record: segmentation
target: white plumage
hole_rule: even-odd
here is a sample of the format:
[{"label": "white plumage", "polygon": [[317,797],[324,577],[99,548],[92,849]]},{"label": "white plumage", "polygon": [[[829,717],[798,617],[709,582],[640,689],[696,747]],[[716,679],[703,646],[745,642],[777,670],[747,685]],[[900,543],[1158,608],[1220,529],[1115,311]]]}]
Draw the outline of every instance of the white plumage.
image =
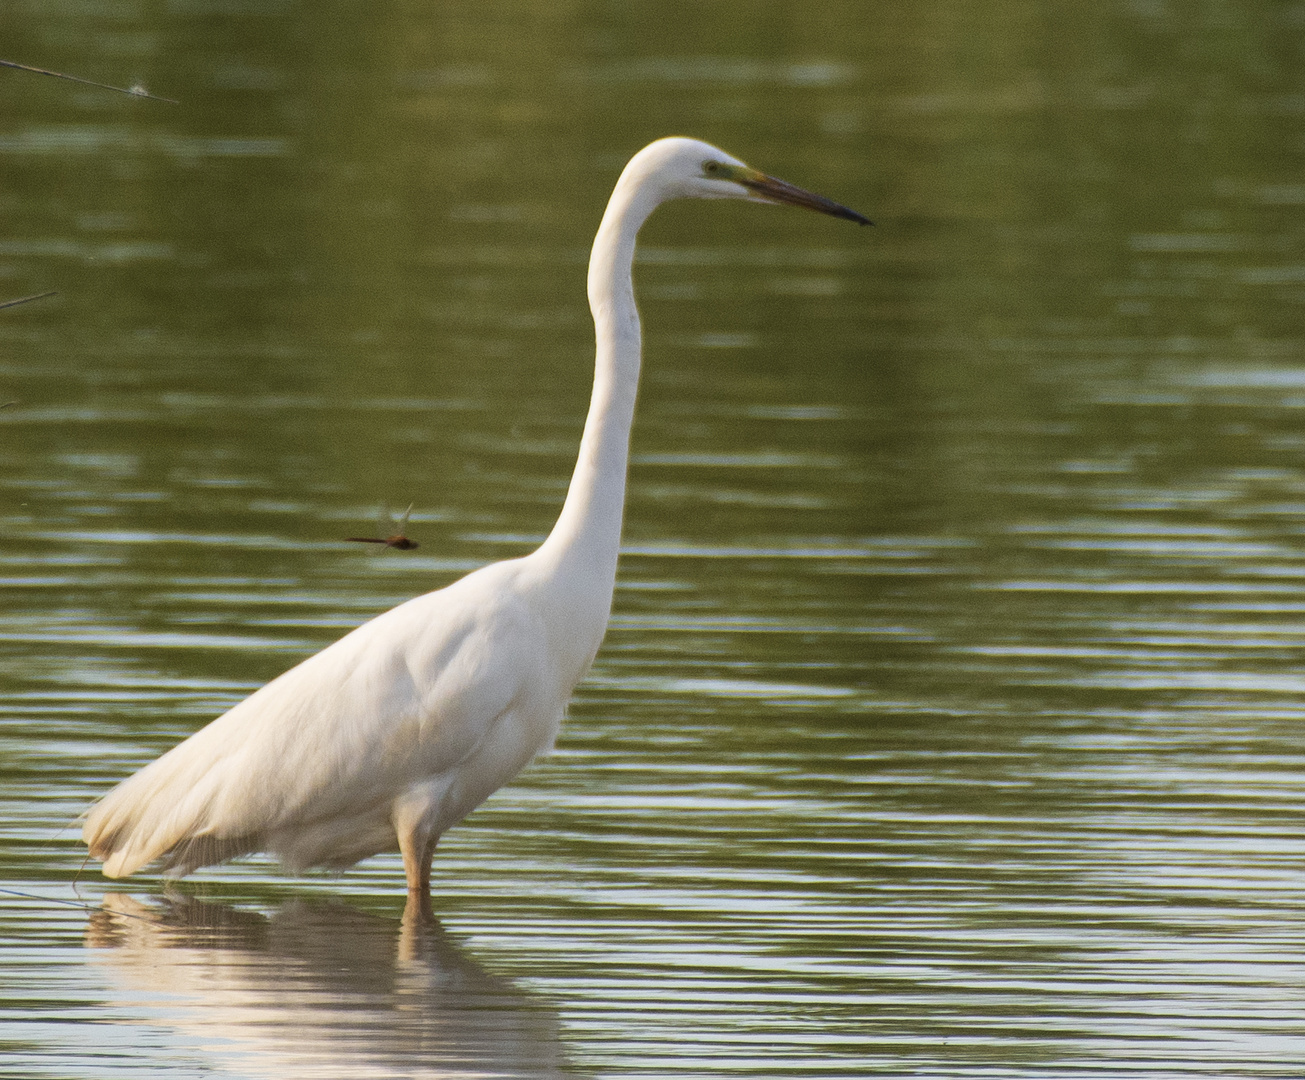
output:
[{"label": "white plumage", "polygon": [[112,790],[88,814],[82,837],[108,877],[128,876],[154,860],[176,876],[251,851],[275,852],[292,870],[318,866],[343,868],[380,851],[401,851],[409,888],[405,918],[430,919],[429,868],[438,837],[554,743],[569,697],[596,655],[608,622],[617,565],[629,443],[640,365],[640,326],[631,283],[636,233],[657,204],[676,197],[737,198],[795,204],[864,223],[859,214],[762,174],[703,142],[675,137],[652,143],[633,158],[617,183],[591,251],[588,290],[598,340],[593,395],[573,478],[558,522],[543,545],[527,557],[489,565],[438,591],[415,598],[375,618],[271,682]]}]

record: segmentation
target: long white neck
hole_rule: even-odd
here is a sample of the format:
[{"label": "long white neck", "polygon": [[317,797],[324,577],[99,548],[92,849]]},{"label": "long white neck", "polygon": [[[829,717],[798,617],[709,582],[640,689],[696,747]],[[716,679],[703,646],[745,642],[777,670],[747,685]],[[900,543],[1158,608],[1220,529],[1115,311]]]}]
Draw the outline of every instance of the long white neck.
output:
[{"label": "long white neck", "polygon": [[629,448],[641,361],[641,329],[633,292],[632,269],[637,232],[659,201],[642,176],[628,168],[620,178],[607,207],[592,248],[588,274],[588,295],[597,333],[594,387],[575,468],[559,519],[537,555],[548,564],[567,595],[576,599],[584,616],[602,621],[595,629],[600,639],[610,611],[622,527]]}]

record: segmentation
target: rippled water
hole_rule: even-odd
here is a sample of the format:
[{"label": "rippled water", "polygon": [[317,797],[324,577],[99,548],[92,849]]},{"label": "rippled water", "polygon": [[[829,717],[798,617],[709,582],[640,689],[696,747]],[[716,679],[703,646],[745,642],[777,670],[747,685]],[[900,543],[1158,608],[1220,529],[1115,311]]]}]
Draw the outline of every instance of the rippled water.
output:
[{"label": "rippled water", "polygon": [[[1305,437],[1302,20],[1298,5],[924,3],[867,16],[863,3],[564,6],[524,2],[352,8],[113,1],[21,9],[0,56],[178,98],[179,107],[0,71],[0,300],[56,288],[59,296],[0,315],[0,435],[0,1017],[0,1076],[404,1077],[1298,1076],[1305,1056],[1305,674]],[[150,876],[110,884],[83,863],[76,818],[98,794],[285,668],[386,607],[539,542],[561,504],[586,406],[592,349],[582,280],[588,241],[621,163],[642,142],[679,130],[869,213],[877,229],[742,205],[668,206],[647,227],[637,272],[648,345],[612,631],[556,749],[444,839],[435,869],[436,933],[403,932],[398,857],[377,857],[338,877],[288,878],[266,859],[246,859],[169,886]],[[411,501],[415,553],[342,544]]]}]

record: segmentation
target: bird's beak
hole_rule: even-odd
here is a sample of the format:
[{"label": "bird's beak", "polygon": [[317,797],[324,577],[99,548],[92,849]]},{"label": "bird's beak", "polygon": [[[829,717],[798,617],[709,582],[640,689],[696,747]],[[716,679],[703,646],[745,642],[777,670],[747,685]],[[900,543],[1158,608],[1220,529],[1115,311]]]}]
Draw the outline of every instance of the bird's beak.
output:
[{"label": "bird's beak", "polygon": [[835,202],[753,169],[740,169],[732,179],[749,190],[762,201],[797,206],[856,222],[862,225],[873,225],[871,221],[860,214]]}]

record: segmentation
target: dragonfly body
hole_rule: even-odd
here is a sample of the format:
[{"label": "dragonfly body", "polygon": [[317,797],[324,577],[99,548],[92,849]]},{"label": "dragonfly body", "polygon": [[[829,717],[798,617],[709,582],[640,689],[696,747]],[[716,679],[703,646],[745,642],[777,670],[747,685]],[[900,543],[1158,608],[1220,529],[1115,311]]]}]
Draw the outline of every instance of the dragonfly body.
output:
[{"label": "dragonfly body", "polygon": [[388,516],[388,512],[383,513],[381,532],[387,532],[391,527],[394,531],[386,537],[350,537],[344,538],[346,542],[352,542],[380,544],[399,550],[412,550],[419,547],[419,543],[410,539],[406,535],[407,524],[412,508],[411,503],[408,508],[397,522]]},{"label": "dragonfly body", "polygon": [[400,550],[411,550],[419,547],[419,543],[401,535],[393,535],[387,538],[373,537],[348,537],[343,539],[349,542],[380,544]]}]

